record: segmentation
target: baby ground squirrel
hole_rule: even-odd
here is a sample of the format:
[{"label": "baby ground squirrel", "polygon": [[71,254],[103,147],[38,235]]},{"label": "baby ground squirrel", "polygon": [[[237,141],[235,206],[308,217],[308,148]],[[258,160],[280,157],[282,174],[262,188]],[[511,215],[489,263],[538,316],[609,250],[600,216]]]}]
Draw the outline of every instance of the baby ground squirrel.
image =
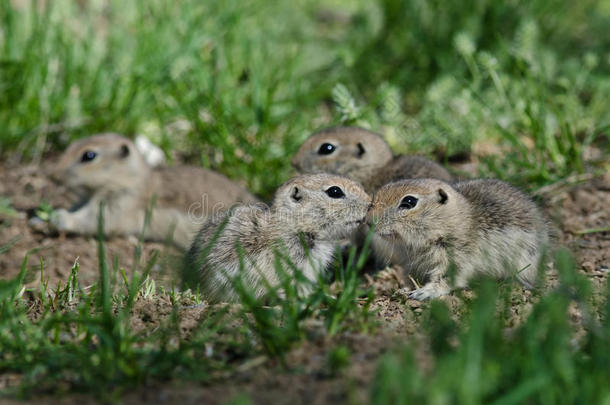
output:
[{"label": "baby ground squirrel", "polygon": [[244,285],[249,286],[256,297],[262,297],[267,291],[267,285],[277,287],[279,283],[275,259],[282,256],[283,268],[290,274],[295,266],[308,279],[312,281],[329,265],[335,251],[336,242],[352,233],[363,221],[370,203],[370,198],[359,184],[344,177],[324,174],[298,176],[281,186],[276,193],[271,207],[267,209],[256,205],[235,206],[230,212],[212,219],[205,224],[197,235],[187,256],[186,273],[195,274],[204,298],[211,302],[234,301],[239,297],[233,286],[233,279],[241,273]]},{"label": "baby ground squirrel", "polygon": [[360,182],[367,192],[373,192],[378,188],[390,182],[407,178],[435,178],[450,182],[454,180],[453,176],[442,166],[421,156],[409,155],[403,155],[394,157],[389,146],[380,135],[358,127],[338,127],[320,131],[313,135],[304,142],[292,160],[292,164],[299,172],[306,173],[324,172],[342,175]]},{"label": "baby ground squirrel", "polygon": [[89,235],[96,234],[100,202],[104,202],[104,230],[107,235],[139,235],[143,228],[146,211],[154,197],[155,201],[150,223],[144,236],[149,240],[164,241],[173,233],[173,243],[186,250],[204,219],[215,210],[226,209],[237,202],[258,202],[249,192],[220,174],[200,168],[187,166],[175,167],[150,167],[132,141],[118,134],[106,133],[73,142],[62,155],[51,173],[51,177],[79,195],[80,201],[69,211],[61,208],[51,215],[51,225],[60,231]]},{"label": "baby ground squirrel", "polygon": [[[402,266],[409,272],[427,281],[424,286],[409,293],[410,298],[421,300],[448,294],[454,287],[463,288],[473,276],[482,274],[500,277],[515,275],[526,287],[534,286],[545,248],[549,244],[548,226],[546,220],[537,207],[524,193],[499,180],[474,180],[458,182],[452,185],[442,181],[431,179],[415,179],[400,181],[386,185],[377,191],[367,217],[367,224],[376,224],[372,244],[376,254]],[[448,271],[451,265],[455,266],[455,277],[453,285],[448,278]]]}]

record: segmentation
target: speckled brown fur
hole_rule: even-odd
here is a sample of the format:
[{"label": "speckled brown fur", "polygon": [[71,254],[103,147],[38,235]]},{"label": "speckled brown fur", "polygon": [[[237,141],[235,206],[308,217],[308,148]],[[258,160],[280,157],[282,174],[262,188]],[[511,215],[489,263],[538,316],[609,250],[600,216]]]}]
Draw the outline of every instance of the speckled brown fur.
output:
[{"label": "speckled brown fur", "polygon": [[[200,168],[184,166],[150,168],[129,138],[109,133],[94,136],[76,141],[63,153],[51,174],[52,178],[78,193],[82,199],[69,211],[64,209],[56,210],[51,219],[52,225],[59,231],[89,235],[97,233],[98,212],[100,203],[105,203],[105,233],[109,235],[138,235],[143,228],[146,209],[150,207],[154,196],[155,202],[150,224],[145,235],[145,239],[163,241],[173,233],[173,240],[180,247],[187,249],[199,226],[213,212],[225,209],[238,202],[254,202],[259,201],[242,187],[232,182],[221,174]],[[88,161],[82,161],[86,152],[94,153],[94,157]]]},{"label": "speckled brown fur", "polygon": [[[205,299],[213,302],[224,301],[234,301],[239,297],[233,286],[234,280],[239,275],[246,286],[250,287],[257,297],[263,296],[268,290],[267,286],[276,287],[279,283],[275,265],[278,252],[285,257],[282,261],[284,270],[290,273],[295,265],[309,281],[315,281],[318,274],[327,267],[336,249],[337,241],[350,235],[362,221],[370,204],[370,198],[358,183],[339,176],[323,174],[297,176],[277,189],[271,208],[254,205],[238,206],[228,213],[217,216],[204,225],[195,239],[187,257],[185,272],[185,281],[192,284],[194,279],[199,285],[199,290]],[[332,187],[338,187],[345,193],[343,197],[333,198],[327,192]],[[239,248],[243,254],[240,261]]]},{"label": "speckled brown fur", "polygon": [[[422,156],[404,155],[394,157],[389,146],[380,135],[358,127],[339,127],[319,131],[306,140],[292,160],[293,166],[302,173],[309,173],[324,172],[342,175],[360,182],[368,192],[373,192],[381,186],[389,182],[407,178],[436,178],[450,182],[454,180],[453,176],[442,166]],[[335,149],[331,154],[319,154],[320,146],[329,142]]]},{"label": "speckled brown fur", "polygon": [[[549,242],[548,225],[543,215],[529,197],[517,189],[499,180],[474,180],[459,182],[453,185],[434,179],[413,179],[388,184],[377,191],[367,217],[367,222],[376,226],[373,244],[376,254],[402,266],[409,272],[427,283],[421,288],[410,293],[411,297],[418,299],[432,298],[446,294],[452,289],[465,287],[469,279],[478,274],[486,274],[501,278],[513,275],[529,288],[535,284],[539,266]],[[417,204],[411,208],[399,207],[407,196],[417,198]],[[454,283],[447,279],[447,271],[452,263],[457,268]]]}]

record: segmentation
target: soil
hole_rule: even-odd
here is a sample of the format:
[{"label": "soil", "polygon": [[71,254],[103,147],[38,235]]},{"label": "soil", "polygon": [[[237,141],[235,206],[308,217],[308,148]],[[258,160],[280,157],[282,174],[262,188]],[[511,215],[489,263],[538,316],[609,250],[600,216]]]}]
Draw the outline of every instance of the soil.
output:
[{"label": "soil", "polygon": [[[143,403],[221,404],[245,394],[256,404],[317,404],[343,402],[366,402],[379,359],[390,349],[417,335],[420,315],[427,304],[405,299],[394,294],[397,289],[408,284],[398,269],[389,268],[379,273],[364,275],[363,284],[373,287],[376,297],[371,307],[377,319],[377,330],[371,334],[346,332],[330,341],[329,337],[322,333],[297,345],[288,355],[285,367],[274,360],[263,357],[255,357],[245,361],[228,375],[219,374],[205,383],[170,381],[155,383],[127,393],[122,399],[122,403],[137,404]],[[69,206],[69,193],[46,180],[45,167],[23,166],[9,168],[0,166],[0,197],[8,197],[17,212],[16,216],[0,216],[0,246],[10,242],[13,247],[0,255],[0,280],[18,275],[25,254],[34,248],[28,259],[28,286],[39,288],[41,259],[44,266],[43,278],[51,287],[67,279],[74,262],[78,258],[80,283],[84,286],[94,283],[98,277],[98,256],[96,239],[76,236],[46,234],[33,229],[27,222],[44,200],[54,207]],[[574,252],[580,271],[591,280],[596,294],[602,294],[610,269],[610,231],[595,231],[610,226],[610,173],[575,184],[548,189],[542,195],[542,205],[556,227],[557,242]],[[131,324],[134,330],[151,330],[159,325],[171,315],[173,306],[168,296],[161,294],[153,299],[141,299],[136,303]],[[173,264],[180,253],[155,243],[143,243],[141,263],[145,263],[157,249],[162,255],[150,274],[156,283],[169,288],[180,283]],[[104,243],[111,264],[115,257],[121,267],[129,274],[134,267],[135,238],[113,238]],[[186,334],[205,319],[210,309],[203,305],[184,303],[180,311],[180,327]],[[327,360],[330,349],[337,346],[337,341],[350,352],[350,366],[335,373],[329,371]],[[534,299],[530,291],[514,286],[515,324],[526,314]],[[38,398],[30,403],[86,404],[97,402],[96,398],[80,394],[60,398],[54,397]],[[459,318],[460,303],[473,294],[464,290],[442,298]],[[14,384],[15,376],[0,376],[0,387]],[[556,276],[550,276],[549,287],[556,283]],[[424,349],[421,361],[424,368],[426,361]]]}]

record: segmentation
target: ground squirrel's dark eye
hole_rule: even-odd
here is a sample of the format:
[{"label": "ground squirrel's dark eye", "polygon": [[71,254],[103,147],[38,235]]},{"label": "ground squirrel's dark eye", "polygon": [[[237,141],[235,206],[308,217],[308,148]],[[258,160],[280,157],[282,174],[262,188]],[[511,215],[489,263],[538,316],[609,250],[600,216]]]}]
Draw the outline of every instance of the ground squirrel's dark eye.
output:
[{"label": "ground squirrel's dark eye", "polygon": [[336,199],[342,198],[346,196],[345,195],[343,191],[337,186],[332,186],[326,190],[326,194],[330,197]]},{"label": "ground squirrel's dark eye", "polygon": [[335,146],[329,143],[323,143],[318,150],[318,154],[322,155],[326,155],[330,154],[334,152],[336,148]]},{"label": "ground squirrel's dark eye", "polygon": [[124,144],[121,147],[120,152],[120,156],[121,158],[125,158],[129,156],[130,152],[128,145]]},{"label": "ground squirrel's dark eye", "polygon": [[358,152],[358,157],[361,157],[365,154],[365,150],[362,144],[360,143],[357,144]]},{"label": "ground squirrel's dark eye", "polygon": [[404,197],[400,203],[399,208],[402,209],[410,209],[414,208],[417,204],[418,200],[416,197],[409,195],[405,197]]},{"label": "ground squirrel's dark eye", "polygon": [[81,158],[81,162],[89,162],[93,160],[94,160],[97,155],[96,152],[89,150],[88,150],[84,152]]}]

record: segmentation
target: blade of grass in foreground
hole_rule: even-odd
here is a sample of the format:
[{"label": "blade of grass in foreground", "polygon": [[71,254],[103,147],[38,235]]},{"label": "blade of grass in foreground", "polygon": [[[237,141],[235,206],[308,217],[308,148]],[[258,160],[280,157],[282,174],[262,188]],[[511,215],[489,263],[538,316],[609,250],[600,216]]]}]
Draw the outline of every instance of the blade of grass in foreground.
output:
[{"label": "blade of grass in foreground", "polygon": [[101,201],[99,205],[98,218],[97,238],[98,240],[98,262],[100,278],[100,304],[103,316],[109,318],[112,316],[111,305],[110,277],[109,276],[106,259],[104,243],[105,238],[104,231],[104,210],[105,204]]}]

